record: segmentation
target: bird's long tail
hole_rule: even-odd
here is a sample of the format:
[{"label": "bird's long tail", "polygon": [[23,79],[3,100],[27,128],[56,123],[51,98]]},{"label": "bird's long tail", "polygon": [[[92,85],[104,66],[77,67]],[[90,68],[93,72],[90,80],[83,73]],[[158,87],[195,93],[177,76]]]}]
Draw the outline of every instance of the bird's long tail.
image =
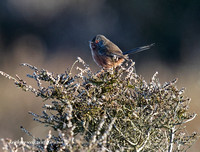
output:
[{"label": "bird's long tail", "polygon": [[152,44],[145,46],[139,47],[125,52],[123,52],[123,55],[132,54],[133,54],[146,50],[150,49],[151,47],[155,45],[155,43],[152,43]]}]

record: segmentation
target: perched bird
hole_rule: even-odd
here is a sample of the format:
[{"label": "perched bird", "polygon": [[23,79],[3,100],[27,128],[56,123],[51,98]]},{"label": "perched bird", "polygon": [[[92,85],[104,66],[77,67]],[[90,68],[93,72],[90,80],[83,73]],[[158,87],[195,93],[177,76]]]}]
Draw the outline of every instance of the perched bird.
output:
[{"label": "perched bird", "polygon": [[104,36],[102,35],[96,35],[89,43],[90,46],[93,59],[96,63],[99,66],[105,69],[107,69],[121,65],[124,61],[128,59],[128,54],[135,53],[137,53],[151,48],[154,44],[151,44],[146,46],[140,47],[124,52],[122,52],[120,48]]}]

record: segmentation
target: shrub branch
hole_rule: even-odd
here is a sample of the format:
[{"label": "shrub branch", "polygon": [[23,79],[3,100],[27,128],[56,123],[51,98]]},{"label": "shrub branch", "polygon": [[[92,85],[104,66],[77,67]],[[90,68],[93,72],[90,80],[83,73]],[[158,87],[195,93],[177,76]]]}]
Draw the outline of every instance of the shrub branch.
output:
[{"label": "shrub branch", "polygon": [[[94,74],[89,67],[79,56],[70,69],[61,74],[55,74],[44,69],[40,69],[36,67],[26,63],[20,65],[30,68],[34,73],[26,75],[37,83],[37,88],[33,88],[18,76],[15,78],[1,71],[0,74],[9,79],[13,80],[15,85],[24,91],[28,91],[33,93],[44,101],[43,111],[39,114],[32,112],[28,112],[33,116],[33,120],[44,126],[48,127],[58,134],[53,135],[50,129],[46,139],[37,138],[22,127],[23,131],[32,138],[32,142],[28,143],[21,138],[20,142],[15,142],[10,139],[2,139],[3,148],[6,151],[75,151],[130,151],[141,152],[166,151],[170,152],[175,151],[187,151],[197,139],[199,135],[195,132],[190,136],[185,129],[185,124],[193,120],[197,115],[189,112],[189,107],[190,99],[184,96],[184,88],[178,89],[176,85],[177,79],[161,84],[157,78],[158,72],[154,74],[150,82],[146,82],[143,77],[138,75],[135,71],[135,64],[132,60],[128,60],[125,64],[114,69],[103,70]],[[76,71],[76,74],[72,75],[72,71]]]}]

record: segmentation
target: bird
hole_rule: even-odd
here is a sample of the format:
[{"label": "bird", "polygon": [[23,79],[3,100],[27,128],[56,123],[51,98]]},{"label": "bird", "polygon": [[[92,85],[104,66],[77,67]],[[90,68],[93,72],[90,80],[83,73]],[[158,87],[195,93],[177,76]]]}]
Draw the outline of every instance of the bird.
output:
[{"label": "bird", "polygon": [[89,40],[89,44],[91,51],[93,59],[97,65],[104,69],[108,69],[115,68],[120,65],[126,60],[128,60],[128,55],[131,54],[137,53],[142,51],[150,49],[156,43],[152,43],[152,44],[140,47],[138,47],[134,49],[123,52],[121,50],[117,45],[112,42],[107,38],[104,35],[98,34],[90,41]]}]

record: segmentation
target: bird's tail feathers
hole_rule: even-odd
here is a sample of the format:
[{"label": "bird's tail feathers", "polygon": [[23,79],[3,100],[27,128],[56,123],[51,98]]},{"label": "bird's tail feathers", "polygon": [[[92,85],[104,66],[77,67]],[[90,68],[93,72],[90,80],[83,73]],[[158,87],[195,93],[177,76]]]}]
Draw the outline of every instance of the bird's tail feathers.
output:
[{"label": "bird's tail feathers", "polygon": [[153,43],[151,44],[146,46],[138,47],[134,49],[124,52],[123,51],[123,55],[132,54],[133,54],[146,50],[150,49],[151,47],[155,45],[155,43]]}]

